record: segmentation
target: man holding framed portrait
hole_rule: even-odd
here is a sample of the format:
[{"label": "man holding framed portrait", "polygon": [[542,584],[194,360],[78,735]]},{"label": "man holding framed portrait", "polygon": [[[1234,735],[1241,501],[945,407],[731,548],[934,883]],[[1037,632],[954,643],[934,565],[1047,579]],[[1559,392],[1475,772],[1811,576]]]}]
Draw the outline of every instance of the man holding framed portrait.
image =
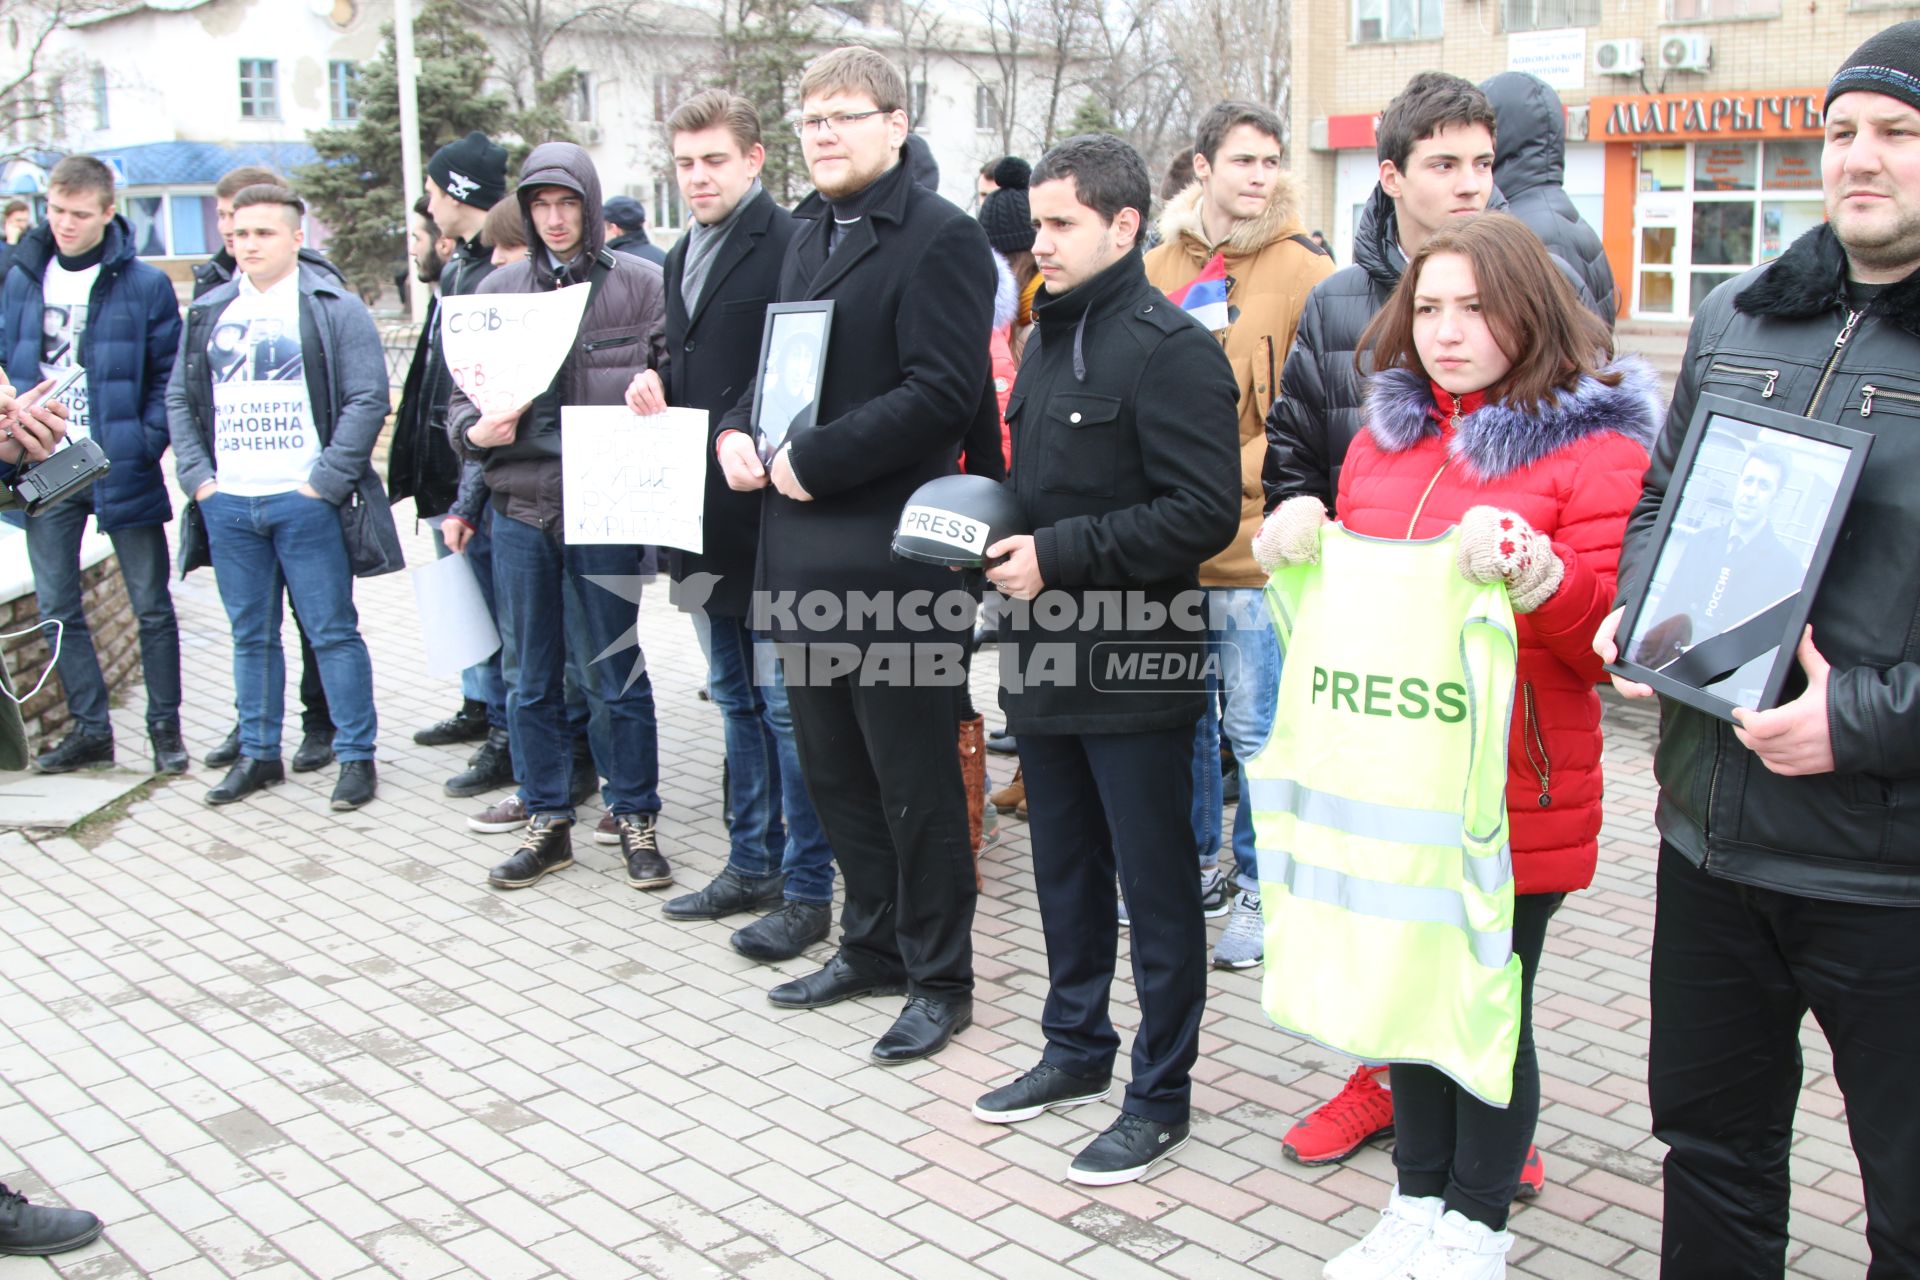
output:
[{"label": "man holding framed portrait", "polygon": [[[1661,842],[1651,983],[1650,1094],[1653,1133],[1666,1143],[1662,1276],[1690,1280],[1783,1275],[1788,1241],[1789,1150],[1802,1069],[1798,1035],[1809,1008],[1829,1040],[1864,1184],[1872,1276],[1920,1275],[1920,1111],[1910,1101],[1920,1067],[1920,751],[1920,493],[1910,479],[1920,467],[1920,22],[1906,21],[1875,34],[1836,73],[1826,94],[1822,175],[1827,219],[1778,258],[1720,286],[1697,312],[1674,401],[1622,549],[1620,601],[1713,627],[1747,605],[1744,558],[1770,528],[1791,549],[1783,503],[1820,485],[1786,466],[1771,496],[1741,491],[1770,477],[1765,441],[1871,436],[1871,450],[1847,449],[1857,484],[1833,491],[1831,518],[1809,519],[1815,558],[1831,546],[1824,573],[1795,593],[1807,625],[1783,637],[1797,644],[1792,680],[1780,673],[1779,706],[1737,702],[1724,718],[1662,684],[1662,730],[1655,761]],[[1726,457],[1734,485],[1725,528],[1691,534],[1709,564],[1695,584],[1687,546],[1662,580],[1672,527],[1681,526],[1716,424],[1738,437],[1743,422],[1757,429],[1746,452]],[[1609,663],[1634,662],[1649,636],[1616,611],[1597,635],[1594,648]],[[1621,693],[1649,697],[1652,682],[1615,675]],[[1684,606],[1668,612],[1654,598],[1664,592]]]}]

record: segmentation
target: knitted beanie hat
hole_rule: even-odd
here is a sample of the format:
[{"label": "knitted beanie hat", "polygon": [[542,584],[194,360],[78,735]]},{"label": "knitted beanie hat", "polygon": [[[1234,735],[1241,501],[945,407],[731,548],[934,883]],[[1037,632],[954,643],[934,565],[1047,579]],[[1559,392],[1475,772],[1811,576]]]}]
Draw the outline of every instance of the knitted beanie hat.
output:
[{"label": "knitted beanie hat", "polygon": [[1830,82],[1823,107],[1829,107],[1835,98],[1848,91],[1865,91],[1891,96],[1920,111],[1920,20],[1911,20],[1890,26],[1868,39],[1852,53]]},{"label": "knitted beanie hat", "polygon": [[427,163],[427,173],[439,187],[454,199],[484,211],[489,210],[506,195],[506,175],[507,151],[480,132],[476,131],[438,149]]},{"label": "knitted beanie hat", "polygon": [[998,182],[1004,177],[999,189],[989,194],[980,210],[979,221],[991,245],[1004,254],[1031,250],[1035,237],[1031,223],[1028,190],[1030,167],[1023,162],[1009,161],[997,166],[993,176]]}]

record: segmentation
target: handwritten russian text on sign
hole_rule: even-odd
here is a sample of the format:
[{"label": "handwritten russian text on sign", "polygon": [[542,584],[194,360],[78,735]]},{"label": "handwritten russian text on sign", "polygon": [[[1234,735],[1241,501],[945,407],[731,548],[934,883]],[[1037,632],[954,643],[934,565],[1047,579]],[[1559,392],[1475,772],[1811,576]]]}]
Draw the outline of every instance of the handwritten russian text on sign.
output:
[{"label": "handwritten russian text on sign", "polygon": [[658,544],[697,553],[703,550],[703,517],[708,419],[707,411],[673,407],[658,415],[640,417],[623,406],[563,406],[562,411],[563,521],[566,542],[585,544]]},{"label": "handwritten russian text on sign", "polygon": [[442,347],[449,370],[457,385],[483,413],[515,409],[545,391],[560,369],[577,334],[591,288],[584,283],[545,293],[462,295],[439,300]]}]

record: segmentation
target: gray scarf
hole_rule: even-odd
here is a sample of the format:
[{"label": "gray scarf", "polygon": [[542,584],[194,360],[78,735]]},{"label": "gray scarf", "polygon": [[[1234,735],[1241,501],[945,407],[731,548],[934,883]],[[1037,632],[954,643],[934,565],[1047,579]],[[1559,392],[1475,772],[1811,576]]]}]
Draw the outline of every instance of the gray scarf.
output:
[{"label": "gray scarf", "polygon": [[709,273],[719,249],[726,240],[748,205],[758,198],[764,188],[757,177],[746,193],[726,217],[712,225],[701,224],[696,220],[688,231],[688,248],[683,267],[682,293],[690,315],[697,307]]}]

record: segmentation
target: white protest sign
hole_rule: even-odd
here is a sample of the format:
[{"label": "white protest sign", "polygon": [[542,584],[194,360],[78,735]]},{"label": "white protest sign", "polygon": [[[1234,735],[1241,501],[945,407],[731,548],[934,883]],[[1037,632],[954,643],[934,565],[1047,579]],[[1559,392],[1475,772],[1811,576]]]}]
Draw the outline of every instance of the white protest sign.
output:
[{"label": "white protest sign", "polygon": [[666,545],[697,553],[702,550],[708,412],[675,407],[645,418],[622,406],[563,406],[562,411],[563,527],[567,543]]},{"label": "white protest sign", "polygon": [[416,599],[418,615],[426,625],[425,649],[427,673],[437,677],[451,677],[493,654],[500,646],[500,638],[467,555],[451,554],[412,568],[409,573]]},{"label": "white protest sign", "polygon": [[442,348],[448,368],[457,385],[483,413],[515,409],[545,391],[558,373],[579,329],[591,286],[584,283],[548,292],[524,294],[485,293],[441,298],[439,306]]}]

